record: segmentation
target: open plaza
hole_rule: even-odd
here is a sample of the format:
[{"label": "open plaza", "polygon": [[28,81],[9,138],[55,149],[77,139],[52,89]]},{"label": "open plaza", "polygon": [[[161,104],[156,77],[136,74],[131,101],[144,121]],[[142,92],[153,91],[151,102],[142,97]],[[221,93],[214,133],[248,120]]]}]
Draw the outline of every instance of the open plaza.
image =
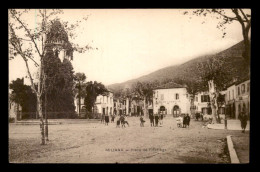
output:
[{"label": "open plaza", "polygon": [[230,159],[227,147],[226,136],[231,134],[238,157],[241,163],[249,163],[249,130],[242,134],[240,130],[209,129],[205,126],[203,121],[196,121],[191,118],[190,128],[178,128],[175,119],[171,116],[164,118],[162,126],[156,127],[151,127],[147,118],[144,127],[140,127],[140,122],[138,117],[129,117],[128,121],[130,125],[125,127],[116,128],[116,123],[109,123],[108,126],[97,120],[75,120],[71,119],[65,120],[60,120],[60,123],[54,120],[53,125],[49,125],[49,140],[46,145],[40,145],[41,138],[39,125],[26,123],[24,124],[9,124],[9,159],[10,163],[214,163],[230,163]]}]

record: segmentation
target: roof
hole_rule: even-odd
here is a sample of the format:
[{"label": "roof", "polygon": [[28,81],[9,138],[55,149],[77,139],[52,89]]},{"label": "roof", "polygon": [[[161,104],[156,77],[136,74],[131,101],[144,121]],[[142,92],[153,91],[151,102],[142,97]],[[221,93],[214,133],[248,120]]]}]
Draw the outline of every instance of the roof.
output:
[{"label": "roof", "polygon": [[179,88],[186,88],[186,86],[179,84],[178,84],[174,82],[171,82],[164,84],[155,88],[154,90],[159,89],[164,89]]}]

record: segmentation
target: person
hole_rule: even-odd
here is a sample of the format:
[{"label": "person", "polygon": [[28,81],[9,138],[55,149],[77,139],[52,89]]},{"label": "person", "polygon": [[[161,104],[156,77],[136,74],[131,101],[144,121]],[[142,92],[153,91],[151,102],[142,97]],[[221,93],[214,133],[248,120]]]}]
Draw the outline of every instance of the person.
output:
[{"label": "person", "polygon": [[104,123],[105,115],[103,113],[101,116],[101,123]]},{"label": "person", "polygon": [[156,113],[154,117],[155,119],[155,126],[158,127],[158,121],[159,117],[157,113]]},{"label": "person", "polygon": [[154,126],[154,117],[152,111],[151,113],[150,111],[149,116],[151,127]]},{"label": "person", "polygon": [[244,111],[242,111],[240,117],[242,132],[243,133],[245,133],[245,129],[247,125],[247,119],[248,121],[247,116]]},{"label": "person", "polygon": [[120,128],[120,117],[118,115],[116,118],[116,128]]},{"label": "person", "polygon": [[105,125],[108,125],[109,121],[109,117],[108,112],[105,116]]},{"label": "person", "polygon": [[129,128],[129,126],[127,114],[124,119],[124,123],[128,125]]},{"label": "person", "polygon": [[189,128],[190,122],[190,117],[188,113],[186,116],[186,126],[188,126]]},{"label": "person", "polygon": [[144,123],[145,121],[142,116],[141,114],[140,119],[140,126],[143,127],[144,127]]},{"label": "person", "polygon": [[120,117],[120,121],[122,128],[125,127],[125,119],[124,115],[121,115]]},{"label": "person", "polygon": [[163,117],[164,115],[161,111],[160,120],[160,125],[163,125]]},{"label": "person", "polygon": [[114,122],[115,115],[113,115],[115,114],[111,115],[111,123],[115,123]]},{"label": "person", "polygon": [[186,128],[187,124],[187,116],[188,115],[184,114],[183,123],[183,128]]},{"label": "person", "polygon": [[183,123],[183,119],[180,114],[176,119],[177,127],[180,128],[181,128]]}]

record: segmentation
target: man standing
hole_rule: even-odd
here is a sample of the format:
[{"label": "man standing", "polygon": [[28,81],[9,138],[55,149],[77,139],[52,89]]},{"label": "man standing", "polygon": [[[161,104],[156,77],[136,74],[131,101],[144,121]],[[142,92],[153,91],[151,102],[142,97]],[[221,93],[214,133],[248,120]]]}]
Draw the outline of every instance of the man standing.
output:
[{"label": "man standing", "polygon": [[245,133],[245,129],[247,125],[247,120],[248,120],[247,116],[244,111],[242,111],[240,117],[242,132],[243,133]]},{"label": "man standing", "polygon": [[183,128],[186,128],[187,122],[187,116],[188,115],[184,114],[183,123]]},{"label": "man standing", "polygon": [[190,117],[188,113],[186,116],[186,126],[190,127],[189,126],[190,122]]},{"label": "man standing", "polygon": [[151,127],[154,126],[154,117],[152,112],[150,112],[149,114],[150,124],[151,122]]},{"label": "man standing", "polygon": [[157,112],[154,116],[155,120],[155,126],[158,127],[158,123],[159,117]]}]

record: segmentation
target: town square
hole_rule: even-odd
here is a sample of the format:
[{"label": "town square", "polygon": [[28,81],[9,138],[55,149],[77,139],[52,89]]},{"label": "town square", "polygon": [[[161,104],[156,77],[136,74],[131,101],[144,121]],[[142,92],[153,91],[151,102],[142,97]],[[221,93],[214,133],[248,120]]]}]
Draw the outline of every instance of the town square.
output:
[{"label": "town square", "polygon": [[9,76],[8,123],[8,155],[9,163],[70,163],[151,164],[249,164],[250,120],[250,70],[251,20],[251,10],[238,8],[218,9],[211,9],[8,9]]}]

